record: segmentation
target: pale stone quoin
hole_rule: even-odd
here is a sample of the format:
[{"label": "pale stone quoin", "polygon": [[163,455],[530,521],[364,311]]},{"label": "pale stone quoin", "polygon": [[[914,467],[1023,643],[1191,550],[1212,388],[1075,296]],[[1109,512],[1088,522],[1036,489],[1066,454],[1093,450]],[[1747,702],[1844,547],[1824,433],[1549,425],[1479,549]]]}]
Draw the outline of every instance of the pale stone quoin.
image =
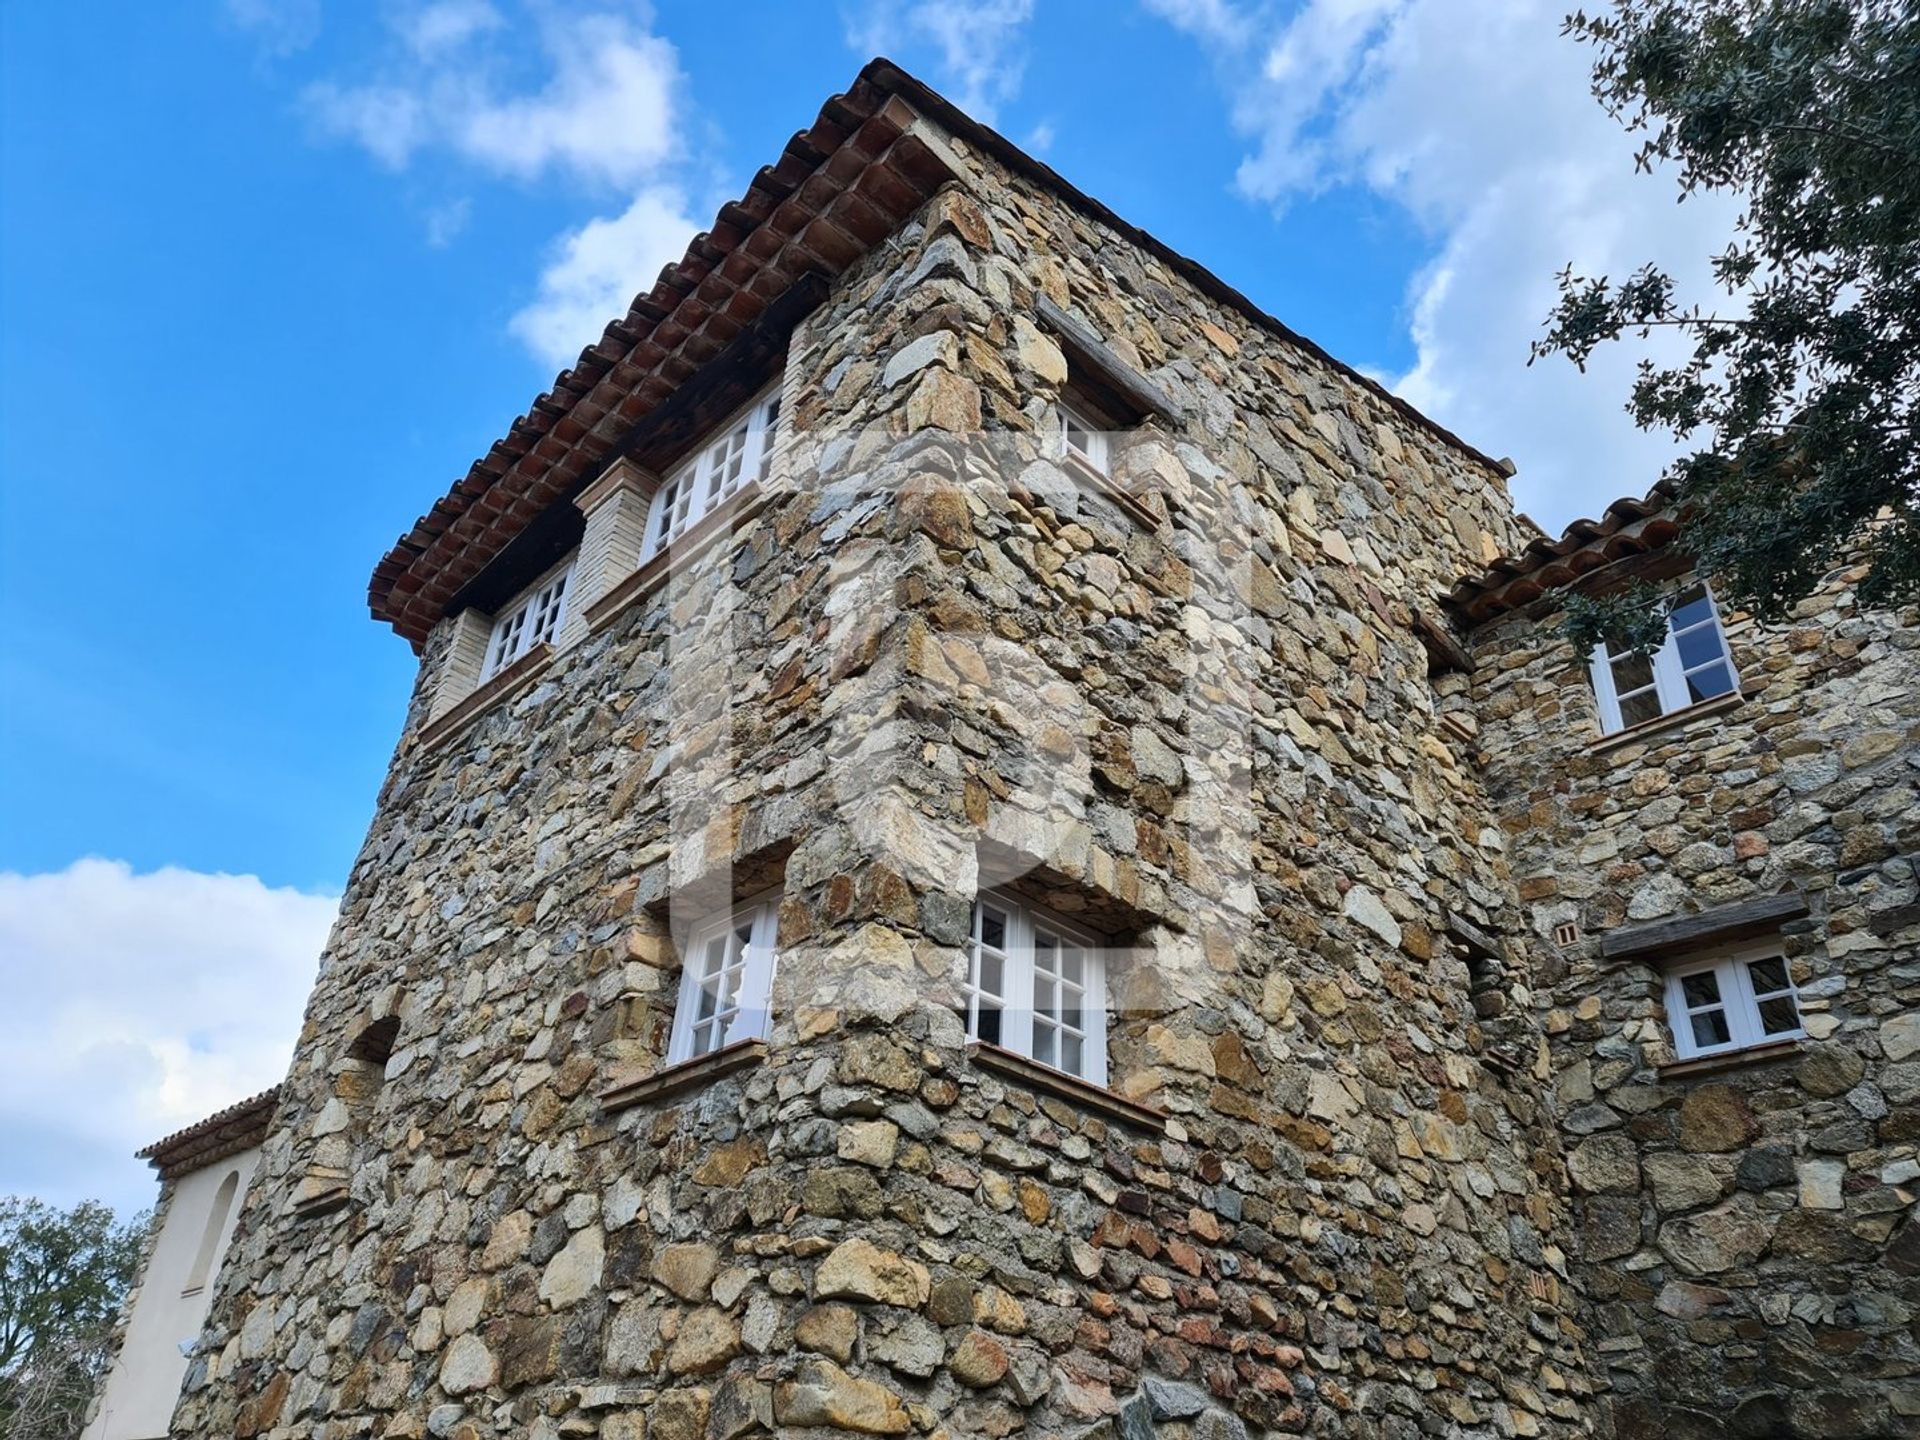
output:
[{"label": "pale stone quoin", "polygon": [[[1512,510],[1505,467],[1422,417],[883,61],[874,61],[378,565],[371,606],[419,651],[419,678],[172,1421],[175,1436],[725,1440],[739,1436],[1888,1436],[1920,1426],[1920,1068],[1915,617],[1861,614],[1841,568],[1786,628],[1762,629],[1695,591],[1681,526],[1658,491],[1550,540]],[[1643,574],[1672,590],[1672,637],[1653,661],[1574,656],[1558,635],[1557,594]]]}]

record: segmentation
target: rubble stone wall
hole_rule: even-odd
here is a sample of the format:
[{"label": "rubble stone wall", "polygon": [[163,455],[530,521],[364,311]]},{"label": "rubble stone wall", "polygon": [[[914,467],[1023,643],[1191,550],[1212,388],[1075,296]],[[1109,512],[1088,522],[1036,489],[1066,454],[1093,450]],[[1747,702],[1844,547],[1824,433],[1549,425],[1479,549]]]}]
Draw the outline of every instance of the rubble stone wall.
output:
[{"label": "rubble stone wall", "polygon": [[[841,279],[795,337],[786,380],[793,437],[761,507],[506,701],[431,748],[419,743],[453,625],[435,633],[368,841],[351,877],[262,1165],[174,1426],[179,1435],[728,1437],[755,1433],[1177,1436],[1586,1434],[1587,1359],[1566,1257],[1566,1188],[1523,940],[1479,1018],[1447,914],[1505,933],[1520,917],[1503,833],[1430,679],[1410,608],[1520,539],[1498,474],[1316,356],[1210,301],[1158,261],[978,154],[972,176]],[[973,894],[991,883],[1068,912],[1114,938],[1111,1104],[1034,1088],[970,1057],[953,1005]],[[661,1063],[677,984],[676,936],[705,908],[773,886],[781,898],[774,1023],[765,1060],[688,1091],[614,1109],[600,1092]],[[1081,317],[1177,403],[1118,447],[1129,503],[1078,481],[1051,435],[1063,351],[1031,318],[1042,293]],[[349,1156],[346,1204],[302,1212],[300,1188],[321,1154]],[[371,1085],[348,1050],[367,1025],[398,1018],[394,1053]]]},{"label": "rubble stone wall", "polygon": [[[1558,637],[1558,614],[1544,604],[1488,624],[1473,636],[1485,782],[1500,807],[1533,940],[1555,1095],[1564,1117],[1593,1330],[1613,1383],[1613,1412],[1622,1437],[1896,1436],[1920,1428],[1920,1223],[1920,861],[1920,634],[1913,615],[1863,615],[1853,601],[1854,570],[1842,570],[1775,630],[1734,616],[1728,637],[1745,698],[1738,704],[1603,747],[1585,666]],[[1658,962],[1605,961],[1599,947],[1609,931],[1791,891],[1805,895],[1811,913],[1782,927],[1808,1037],[1776,1059],[1673,1069]],[[1555,927],[1576,925],[1579,941],[1556,948]]]}]

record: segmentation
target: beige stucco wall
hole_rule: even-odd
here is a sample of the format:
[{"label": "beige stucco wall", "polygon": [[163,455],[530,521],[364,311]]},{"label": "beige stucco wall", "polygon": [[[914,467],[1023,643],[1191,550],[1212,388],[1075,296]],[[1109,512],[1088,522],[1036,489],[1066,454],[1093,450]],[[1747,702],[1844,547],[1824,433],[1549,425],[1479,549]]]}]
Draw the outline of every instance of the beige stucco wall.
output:
[{"label": "beige stucco wall", "polygon": [[[182,1345],[198,1336],[245,1192],[260,1158],[253,1148],[170,1182],[170,1191],[127,1324],[124,1341],[105,1383],[98,1407],[81,1440],[153,1440],[166,1435],[188,1362]],[[225,1199],[218,1235],[203,1283],[188,1289],[216,1204]],[[221,1195],[228,1177],[238,1177],[230,1200]]]}]

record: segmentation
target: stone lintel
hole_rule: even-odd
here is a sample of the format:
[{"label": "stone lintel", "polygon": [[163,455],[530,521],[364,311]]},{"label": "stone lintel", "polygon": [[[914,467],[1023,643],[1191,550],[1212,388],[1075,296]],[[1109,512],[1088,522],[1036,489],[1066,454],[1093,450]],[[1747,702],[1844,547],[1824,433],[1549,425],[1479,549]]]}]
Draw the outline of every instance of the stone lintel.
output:
[{"label": "stone lintel", "polygon": [[657,473],[626,456],[621,456],[608,466],[598,478],[573,498],[573,504],[591,521],[592,514],[617,495],[629,492],[642,500],[650,499],[662,479]]}]

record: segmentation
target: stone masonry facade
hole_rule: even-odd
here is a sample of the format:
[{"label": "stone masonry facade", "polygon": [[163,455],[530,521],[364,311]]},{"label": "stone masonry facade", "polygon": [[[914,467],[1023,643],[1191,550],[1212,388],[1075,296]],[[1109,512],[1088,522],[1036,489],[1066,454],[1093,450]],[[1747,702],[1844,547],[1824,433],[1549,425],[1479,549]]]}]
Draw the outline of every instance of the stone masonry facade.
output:
[{"label": "stone masonry facade", "polygon": [[[1437,597],[1539,539],[1511,510],[1503,471],[1103,211],[881,61],[823,112],[848,139],[803,147],[789,199],[892,195],[898,215],[830,267],[776,338],[727,351],[745,386],[778,384],[782,432],[765,477],[659,560],[620,578],[623,530],[585,520],[595,580],[558,635],[473,690],[479,608],[375,589],[402,632],[419,617],[420,676],[173,1424],[176,1436],[714,1439],[752,1435],[1109,1436],[1899,1435],[1916,1412],[1914,1185],[1918,1108],[1913,632],[1853,612],[1843,575],[1786,635],[1733,627],[1747,698],[1628,744],[1595,750],[1583,672],[1541,605],[1448,620]],[[1810,901],[1789,926],[1809,1024],[1795,1052],[1707,1077],[1666,1073],[1656,986],[1643,967],[1600,964],[1597,936],[1791,886]],[[975,896],[991,889],[1066,915],[1102,936],[1108,958],[1108,1081],[1102,1089],[970,1043],[957,1013]],[[673,1066],[666,1059],[689,928],[716,906],[775,896],[778,955],[765,1040]],[[1075,390],[1144,398],[1116,432],[1105,482],[1060,452],[1055,405]],[[546,513],[558,534],[627,485],[604,466]],[[488,562],[532,581],[548,564],[532,519],[527,541]],[[858,107],[892,120],[895,150],[861,149]],[[880,168],[910,140],[912,190]]]},{"label": "stone masonry facade", "polygon": [[[1920,1430],[1920,1227],[1912,1222],[1920,1159],[1920,616],[1863,614],[1854,603],[1855,570],[1843,568],[1773,631],[1732,616],[1727,640],[1743,681],[1737,706],[1601,744],[1586,672],[1559,638],[1556,607],[1546,598],[1476,630],[1472,703],[1481,723],[1480,768],[1509,839],[1553,1066],[1553,1099],[1565,1137],[1590,1316],[1622,1436],[1896,1435]],[[1781,895],[1804,897],[1806,912],[1780,921],[1805,1021],[1805,1041],[1725,1070],[1677,1065],[1661,1006],[1658,964],[1606,959],[1601,941],[1618,930]],[[1561,925],[1575,926],[1579,938],[1556,946]]]}]

